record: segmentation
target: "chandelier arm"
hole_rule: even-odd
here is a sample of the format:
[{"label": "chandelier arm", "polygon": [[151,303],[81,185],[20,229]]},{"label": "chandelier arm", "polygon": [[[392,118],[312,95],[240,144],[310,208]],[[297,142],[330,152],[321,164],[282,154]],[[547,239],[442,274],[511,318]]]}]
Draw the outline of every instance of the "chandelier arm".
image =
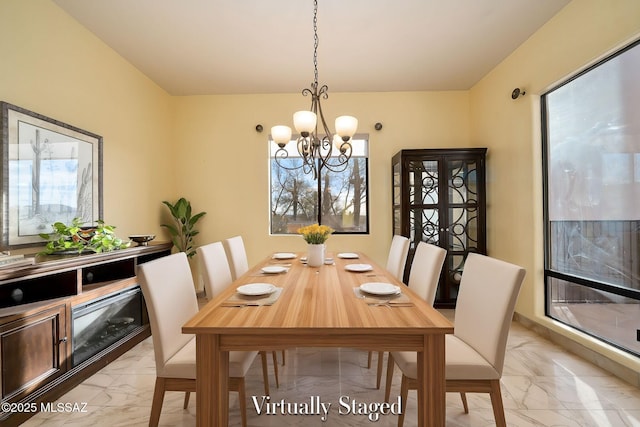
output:
[{"label": "chandelier arm", "polygon": [[351,143],[347,141],[344,141],[340,144],[339,149],[340,153],[339,157],[343,156],[347,156],[347,160],[351,157],[353,148],[352,147]]},{"label": "chandelier arm", "polygon": [[320,98],[327,99],[328,99],[328,87],[325,83],[325,85],[322,85],[318,90],[318,101]]},{"label": "chandelier arm", "polygon": [[337,163],[324,162],[320,165],[322,169],[326,169],[333,172],[342,172],[346,170],[349,165],[348,159],[346,156],[340,155],[339,157],[338,155],[339,162]]},{"label": "chandelier arm", "polygon": [[313,137],[313,133],[307,137],[299,137],[297,141],[297,149],[302,161],[302,165],[303,171],[306,174],[313,172],[314,180],[317,176],[317,168],[316,163],[314,157],[315,147]]},{"label": "chandelier arm", "polygon": [[318,140],[318,145],[317,154],[318,158],[321,162],[321,164],[325,164],[331,156],[332,152],[332,144],[330,139],[325,135],[324,137]]},{"label": "chandelier arm", "polygon": [[301,157],[302,157],[305,161],[307,156],[311,153],[310,146],[310,142],[308,137],[306,138],[302,136],[298,138],[297,143],[297,150]]},{"label": "chandelier arm", "polygon": [[287,170],[296,170],[301,168],[301,166],[288,166],[283,163],[281,163],[285,160],[289,159],[289,155],[288,151],[284,148],[279,148],[276,152],[274,156],[274,158],[279,167],[280,167]]},{"label": "chandelier arm", "polygon": [[[324,122],[324,118],[322,114],[318,92],[317,82],[312,83],[313,92],[312,97],[312,101],[310,109],[316,116],[317,119],[320,115],[320,121]],[[316,124],[315,133],[317,135],[318,124],[318,120],[316,120]]]},{"label": "chandelier arm", "polygon": [[312,173],[313,175],[313,179],[316,180],[318,176],[318,171],[317,166],[314,159],[312,158],[302,164],[303,173],[307,174]]}]

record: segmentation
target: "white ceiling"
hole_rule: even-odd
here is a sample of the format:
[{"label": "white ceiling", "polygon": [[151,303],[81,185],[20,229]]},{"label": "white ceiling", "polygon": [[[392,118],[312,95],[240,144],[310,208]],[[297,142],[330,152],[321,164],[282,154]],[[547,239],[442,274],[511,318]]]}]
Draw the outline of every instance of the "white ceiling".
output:
[{"label": "white ceiling", "polygon": [[[58,5],[146,75],[172,95],[185,95],[299,92],[313,81],[313,0],[52,0]],[[359,92],[469,89],[567,4],[570,0],[318,0],[318,63],[320,84],[327,84],[331,92]]]}]

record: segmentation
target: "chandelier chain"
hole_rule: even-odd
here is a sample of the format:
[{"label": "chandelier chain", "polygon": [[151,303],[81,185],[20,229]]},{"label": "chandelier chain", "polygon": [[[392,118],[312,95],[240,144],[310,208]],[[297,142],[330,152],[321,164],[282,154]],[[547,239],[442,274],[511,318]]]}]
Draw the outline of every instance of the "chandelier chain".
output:
[{"label": "chandelier chain", "polygon": [[317,53],[319,42],[317,27],[317,11],[318,7],[317,0],[314,0],[314,14],[313,19],[314,41],[314,54],[313,58],[314,68],[314,82],[317,87],[319,79],[318,76],[318,57]]}]

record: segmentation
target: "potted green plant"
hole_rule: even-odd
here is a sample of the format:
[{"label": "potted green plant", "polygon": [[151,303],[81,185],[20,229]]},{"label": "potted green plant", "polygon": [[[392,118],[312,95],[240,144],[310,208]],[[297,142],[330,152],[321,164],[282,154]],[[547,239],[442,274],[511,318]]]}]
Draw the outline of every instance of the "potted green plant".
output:
[{"label": "potted green plant", "polygon": [[180,198],[174,205],[167,201],[162,201],[169,209],[174,220],[174,224],[161,224],[161,226],[167,228],[170,232],[172,241],[175,247],[181,252],[185,252],[188,258],[193,257],[196,252],[193,246],[193,239],[199,232],[195,227],[196,224],[207,212],[202,212],[192,215],[191,203],[184,198]]},{"label": "potted green plant", "polygon": [[52,224],[53,233],[40,233],[39,236],[47,241],[45,248],[41,253],[44,254],[79,254],[85,251],[98,253],[111,251],[124,248],[129,247],[131,243],[130,241],[125,241],[115,235],[114,226],[105,224],[104,220],[98,220],[95,226],[84,226],[82,221],[78,218],[74,218],[69,225],[59,222]]}]

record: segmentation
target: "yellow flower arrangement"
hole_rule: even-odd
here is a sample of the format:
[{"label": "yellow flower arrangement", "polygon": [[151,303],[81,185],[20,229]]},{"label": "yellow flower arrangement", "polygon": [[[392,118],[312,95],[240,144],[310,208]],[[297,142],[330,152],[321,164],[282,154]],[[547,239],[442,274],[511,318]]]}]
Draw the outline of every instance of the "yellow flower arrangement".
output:
[{"label": "yellow flower arrangement", "polygon": [[322,244],[328,239],[330,235],[334,230],[328,226],[324,225],[320,225],[316,223],[316,224],[305,226],[298,229],[297,233],[302,235],[305,241],[310,244]]}]

